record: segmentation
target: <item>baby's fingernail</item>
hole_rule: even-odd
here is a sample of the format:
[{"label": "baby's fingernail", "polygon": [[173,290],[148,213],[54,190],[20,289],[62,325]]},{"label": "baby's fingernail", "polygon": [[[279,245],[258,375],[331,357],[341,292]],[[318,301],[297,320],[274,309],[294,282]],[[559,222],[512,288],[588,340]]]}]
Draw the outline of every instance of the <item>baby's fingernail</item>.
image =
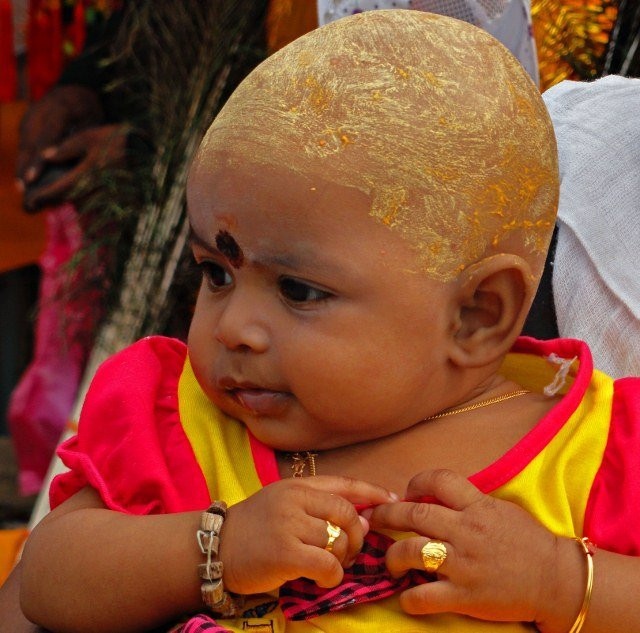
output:
[{"label": "baby's fingernail", "polygon": [[367,525],[373,513],[373,508],[369,508],[362,510],[360,513],[360,519],[363,520],[367,521]]},{"label": "baby's fingernail", "polygon": [[37,172],[35,167],[31,167],[29,168],[28,168],[25,174],[25,179],[27,183],[31,182],[35,177]]},{"label": "baby's fingernail", "polygon": [[397,494],[393,492],[391,492],[390,491],[389,496],[394,502],[400,501],[400,496]]},{"label": "baby's fingernail", "polygon": [[54,157],[57,152],[57,148],[55,147],[49,147],[42,151],[41,156],[46,159],[49,159]]},{"label": "baby's fingernail", "polygon": [[370,527],[369,522],[366,517],[360,516],[359,515],[359,519],[363,528],[364,534],[366,535],[369,531]]}]

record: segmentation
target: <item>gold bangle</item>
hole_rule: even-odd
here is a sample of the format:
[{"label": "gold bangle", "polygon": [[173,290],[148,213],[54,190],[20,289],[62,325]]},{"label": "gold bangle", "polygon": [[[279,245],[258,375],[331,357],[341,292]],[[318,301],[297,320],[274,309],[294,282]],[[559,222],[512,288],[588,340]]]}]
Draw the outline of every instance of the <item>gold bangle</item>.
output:
[{"label": "gold bangle", "polygon": [[583,627],[590,605],[593,587],[594,573],[593,556],[595,552],[595,547],[587,537],[582,538],[574,537],[574,540],[580,544],[586,556],[587,562],[587,581],[585,593],[581,609],[569,633],[579,633]]}]

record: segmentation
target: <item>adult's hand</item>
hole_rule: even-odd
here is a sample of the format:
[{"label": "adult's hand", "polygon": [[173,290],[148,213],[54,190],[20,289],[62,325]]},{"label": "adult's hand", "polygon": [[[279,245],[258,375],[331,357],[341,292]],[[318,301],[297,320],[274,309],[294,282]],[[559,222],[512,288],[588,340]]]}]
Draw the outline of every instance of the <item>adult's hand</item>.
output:
[{"label": "adult's hand", "polygon": [[71,135],[58,145],[49,147],[40,152],[40,157],[52,166],[63,164],[73,164],[73,167],[63,172],[50,183],[26,189],[24,205],[28,210],[35,210],[44,206],[60,202],[67,197],[82,178],[91,172],[102,168],[123,165],[126,160],[126,149],[129,126],[125,124],[113,124],[88,128]]},{"label": "adult's hand", "polygon": [[42,170],[45,160],[41,155],[44,150],[60,143],[74,129],[81,129],[101,124],[104,118],[104,113],[97,94],[84,86],[68,85],[55,88],[29,107],[22,120],[20,128],[20,136],[16,175],[21,185],[25,187],[36,181]]}]

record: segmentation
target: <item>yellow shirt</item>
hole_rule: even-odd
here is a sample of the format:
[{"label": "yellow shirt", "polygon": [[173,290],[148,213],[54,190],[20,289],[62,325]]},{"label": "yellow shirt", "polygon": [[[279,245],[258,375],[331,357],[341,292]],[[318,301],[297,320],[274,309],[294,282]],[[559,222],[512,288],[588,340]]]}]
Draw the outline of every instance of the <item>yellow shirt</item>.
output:
[{"label": "yellow shirt", "polygon": [[[581,535],[585,510],[592,482],[599,468],[607,438],[614,381],[600,372],[595,372],[586,391],[574,412],[554,409],[548,416],[564,424],[539,425],[521,442],[496,462],[472,478],[475,484],[499,498],[511,501],[526,509],[554,533],[566,536]],[[261,463],[268,459],[249,437],[244,426],[236,420],[226,417],[209,402],[197,383],[187,359],[179,385],[180,415],[183,425],[206,479],[211,499],[224,499],[230,504],[240,502],[260,489],[262,471],[270,470],[273,479],[274,465]],[[305,621],[287,622],[279,608],[262,618],[242,618],[216,621],[231,631],[266,631],[294,633],[324,632],[329,633],[382,631],[392,633],[432,632],[449,630],[464,633],[492,631],[518,631],[534,629],[530,624],[489,622],[453,614],[410,616],[401,611],[397,596],[356,606]],[[501,373],[528,389],[540,391],[553,380],[557,368],[538,356],[514,353],[507,356]],[[571,377],[564,389],[565,393],[573,382]],[[551,438],[545,437],[554,430],[558,431]],[[535,551],[530,559],[535,565]],[[266,603],[274,598],[261,598]]]}]

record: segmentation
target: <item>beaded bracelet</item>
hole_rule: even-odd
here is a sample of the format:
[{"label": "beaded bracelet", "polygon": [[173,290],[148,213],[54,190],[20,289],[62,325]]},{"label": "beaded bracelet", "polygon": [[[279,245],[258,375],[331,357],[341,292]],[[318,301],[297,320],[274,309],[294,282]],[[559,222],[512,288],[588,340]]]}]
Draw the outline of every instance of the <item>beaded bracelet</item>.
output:
[{"label": "beaded bracelet", "polygon": [[241,607],[240,600],[224,590],[223,579],[223,564],[218,558],[218,552],[220,541],[220,532],[226,517],[227,507],[224,501],[215,501],[201,516],[200,528],[197,532],[197,541],[201,551],[207,558],[207,562],[198,565],[199,577],[205,581],[201,586],[202,600],[211,611],[224,617],[232,617],[239,615]]},{"label": "beaded bracelet", "polygon": [[587,558],[587,583],[584,597],[581,609],[569,633],[579,633],[583,627],[589,608],[592,596],[594,573],[593,556],[595,552],[595,545],[586,537],[583,538],[573,537],[581,546]]}]

